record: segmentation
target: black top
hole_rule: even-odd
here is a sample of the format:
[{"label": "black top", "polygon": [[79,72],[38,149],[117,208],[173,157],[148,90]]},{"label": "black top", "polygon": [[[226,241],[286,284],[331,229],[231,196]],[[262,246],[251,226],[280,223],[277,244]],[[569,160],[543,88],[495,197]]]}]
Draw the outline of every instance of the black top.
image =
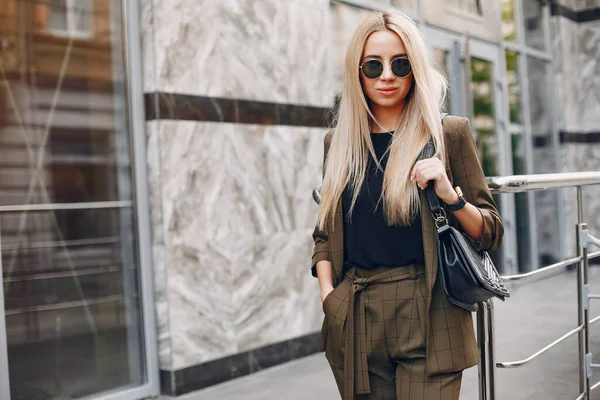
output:
[{"label": "black top", "polygon": [[[419,214],[410,226],[388,226],[383,214],[383,199],[377,204],[382,192],[383,180],[383,171],[377,169],[373,159],[369,155],[368,168],[364,183],[355,205],[351,219],[348,215],[352,199],[351,190],[347,187],[342,196],[342,207],[344,215],[344,257],[346,267],[353,265],[370,269],[380,266],[401,266],[415,263],[424,264],[424,253],[422,239],[422,228]],[[388,133],[371,134],[374,150],[384,171],[387,164],[388,155],[382,156],[391,143],[392,135]]]}]

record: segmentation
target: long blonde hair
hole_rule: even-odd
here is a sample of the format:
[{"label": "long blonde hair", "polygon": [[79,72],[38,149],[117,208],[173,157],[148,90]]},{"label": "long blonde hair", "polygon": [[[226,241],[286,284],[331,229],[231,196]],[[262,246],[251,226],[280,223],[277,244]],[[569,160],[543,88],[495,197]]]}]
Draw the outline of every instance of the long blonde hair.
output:
[{"label": "long blonde hair", "polygon": [[445,152],[444,137],[440,119],[447,86],[446,78],[433,67],[421,31],[409,17],[398,11],[376,12],[368,17],[358,26],[351,39],[346,53],[342,93],[337,116],[337,122],[328,153],[321,193],[322,197],[317,225],[324,230],[327,221],[332,221],[337,210],[339,200],[347,185],[351,187],[353,196],[350,210],[351,214],[364,181],[370,152],[379,166],[370,137],[370,120],[377,122],[369,107],[360,82],[359,66],[366,40],[375,31],[388,30],[396,33],[402,41],[412,65],[413,85],[407,97],[402,117],[395,129],[395,133],[390,146],[387,165],[384,176],[382,195],[384,215],[389,225],[409,225],[414,219],[419,210],[419,194],[417,184],[411,181],[409,175],[424,145],[431,139],[436,147],[436,156],[445,164]]}]

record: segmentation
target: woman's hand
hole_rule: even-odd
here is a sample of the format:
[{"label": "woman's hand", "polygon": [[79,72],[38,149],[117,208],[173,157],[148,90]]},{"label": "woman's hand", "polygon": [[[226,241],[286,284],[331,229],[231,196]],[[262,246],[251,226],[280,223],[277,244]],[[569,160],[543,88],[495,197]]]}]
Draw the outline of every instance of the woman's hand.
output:
[{"label": "woman's hand", "polygon": [[411,181],[415,181],[419,187],[423,190],[428,186],[428,182],[433,180],[436,194],[445,204],[454,204],[458,202],[459,198],[452,186],[446,174],[444,166],[439,158],[430,158],[429,159],[419,160],[414,166],[410,176]]}]

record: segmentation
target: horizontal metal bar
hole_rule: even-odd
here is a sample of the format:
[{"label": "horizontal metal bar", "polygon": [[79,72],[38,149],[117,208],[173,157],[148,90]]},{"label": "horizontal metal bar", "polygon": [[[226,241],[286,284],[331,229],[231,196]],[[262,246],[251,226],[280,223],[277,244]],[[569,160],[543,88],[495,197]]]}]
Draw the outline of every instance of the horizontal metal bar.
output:
[{"label": "horizontal metal bar", "polygon": [[588,229],[584,229],[583,232],[583,245],[586,246],[589,244],[592,244],[596,246],[596,247],[600,247],[600,240],[596,238],[592,235],[590,234]]},{"label": "horizontal metal bar", "polygon": [[45,241],[28,243],[23,245],[13,244],[5,245],[1,247],[1,251],[12,250],[35,249],[44,248],[63,247],[61,248],[69,247],[82,246],[120,243],[120,237],[116,236],[112,236],[110,237],[105,237],[90,239],[81,239],[58,241]]},{"label": "horizontal metal bar", "polygon": [[588,259],[591,259],[596,258],[600,256],[600,251],[595,251],[597,252],[588,253]]},{"label": "horizontal metal bar", "polygon": [[6,317],[36,312],[60,310],[83,307],[121,301],[124,299],[123,295],[113,295],[100,298],[89,300],[74,301],[50,305],[44,305],[11,309],[7,309],[5,312]]},{"label": "horizontal metal bar", "polygon": [[596,389],[599,385],[600,387],[600,382],[597,383],[590,388],[592,390]]},{"label": "horizontal metal bar", "polygon": [[525,359],[517,361],[511,362],[500,362],[495,365],[499,368],[515,368],[523,366],[527,364],[539,356],[568,338],[581,331],[585,328],[581,325],[567,333],[554,341],[529,357]]},{"label": "horizontal metal bar", "polygon": [[106,201],[104,202],[92,202],[70,203],[58,203],[40,204],[24,205],[0,206],[0,213],[19,212],[42,211],[70,210],[83,209],[101,209],[122,208],[133,207],[133,201]]},{"label": "horizontal metal bar", "polygon": [[102,267],[88,268],[81,270],[66,271],[43,273],[23,275],[21,276],[4,278],[4,282],[7,283],[11,282],[30,281],[74,277],[107,274],[121,271],[121,266],[116,265]]},{"label": "horizontal metal bar", "polygon": [[500,177],[489,177],[486,179],[492,193],[514,193],[555,188],[559,188],[600,184],[600,172],[574,172],[572,173],[538,174],[526,175],[519,175]]},{"label": "horizontal metal bar", "polygon": [[600,315],[598,316],[593,319],[589,321],[589,324],[592,324],[600,320]]},{"label": "horizontal metal bar", "polygon": [[505,282],[512,281],[518,281],[523,280],[542,274],[547,273],[553,270],[569,265],[574,264],[582,260],[582,256],[578,256],[541,268],[527,273],[515,275],[502,276],[502,278]]}]

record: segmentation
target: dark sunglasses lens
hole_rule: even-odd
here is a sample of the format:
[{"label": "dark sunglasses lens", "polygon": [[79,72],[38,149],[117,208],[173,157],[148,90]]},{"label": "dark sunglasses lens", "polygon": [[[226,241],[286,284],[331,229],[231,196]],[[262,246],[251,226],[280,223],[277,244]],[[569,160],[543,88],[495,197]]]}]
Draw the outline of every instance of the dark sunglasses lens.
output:
[{"label": "dark sunglasses lens", "polygon": [[397,76],[401,78],[405,77],[409,75],[411,71],[411,66],[410,61],[406,58],[397,58],[392,61],[392,72]]},{"label": "dark sunglasses lens", "polygon": [[380,61],[376,60],[370,60],[365,62],[362,66],[362,71],[366,78],[372,79],[376,78],[382,74],[383,70],[383,65]]}]

